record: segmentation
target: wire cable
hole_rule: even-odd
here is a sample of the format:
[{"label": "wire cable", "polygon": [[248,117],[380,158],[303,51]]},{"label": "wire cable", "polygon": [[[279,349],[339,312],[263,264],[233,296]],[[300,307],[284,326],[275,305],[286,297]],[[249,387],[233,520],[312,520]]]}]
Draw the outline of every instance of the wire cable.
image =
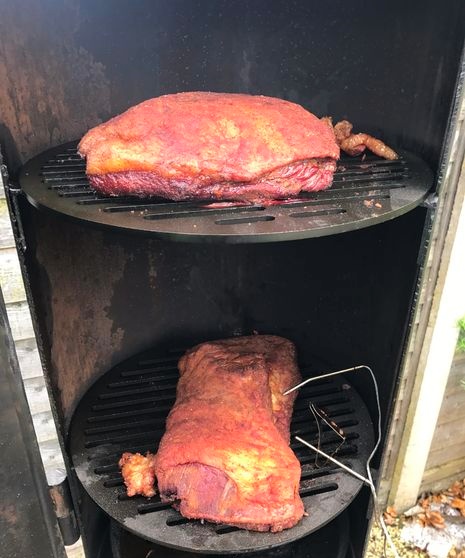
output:
[{"label": "wire cable", "polygon": [[355,372],[361,370],[365,370],[369,372],[373,383],[377,408],[377,439],[373,449],[368,458],[366,464],[366,478],[346,466],[336,459],[328,455],[320,449],[315,447],[298,436],[294,437],[298,441],[337,465],[363,482],[370,488],[374,506],[374,516],[379,522],[384,535],[395,558],[401,558],[393,542],[384,520],[383,516],[379,508],[378,498],[372,476],[371,469],[371,462],[379,447],[382,439],[381,424],[381,409],[378,384],[372,369],[366,365],[359,365],[349,368],[327,373],[307,379],[284,392],[283,395],[286,395],[313,381],[349,372]]}]

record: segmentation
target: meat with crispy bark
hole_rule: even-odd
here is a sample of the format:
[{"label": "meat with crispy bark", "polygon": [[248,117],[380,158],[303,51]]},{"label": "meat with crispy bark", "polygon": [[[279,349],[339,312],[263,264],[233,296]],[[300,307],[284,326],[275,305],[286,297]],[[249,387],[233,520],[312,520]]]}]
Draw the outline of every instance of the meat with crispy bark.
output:
[{"label": "meat with crispy bark", "polygon": [[293,197],[304,191],[318,191],[331,185],[339,153],[333,131],[314,115],[295,103],[271,97],[207,92],[190,92],[158,97],[136,105],[117,117],[90,130],[79,143],[79,153],[86,158],[88,180],[98,192],[108,195],[158,196],[174,200],[196,199],[236,200],[254,202]]},{"label": "meat with crispy bark", "polygon": [[134,496],[139,494],[148,497],[154,496],[156,492],[154,486],[155,480],[154,459],[154,455],[149,453],[145,457],[139,453],[132,454],[126,451],[119,460],[119,464],[126,487],[128,496]]},{"label": "meat with crispy bark", "polygon": [[[284,397],[283,392],[300,381],[294,346],[290,341],[276,336],[257,335],[250,337],[241,337],[201,344],[188,352],[179,362],[180,378],[178,385],[176,402],[167,420],[166,431],[153,462],[161,499],[171,503],[186,517],[233,525],[252,530],[276,532],[294,526],[302,517],[304,510],[299,494],[300,464],[289,446],[290,424],[296,392]],[[137,493],[138,486],[131,486],[130,471],[123,468],[122,473],[129,491]]]},{"label": "meat with crispy bark", "polygon": [[176,402],[167,420],[167,428],[155,459],[155,468],[161,500],[172,502],[185,517],[219,522],[259,531],[277,531],[294,526],[302,517],[304,510],[299,494],[300,464],[289,446],[290,423],[295,395],[283,397],[282,392],[300,381],[293,344],[287,340],[273,336],[252,336],[205,343],[189,351],[179,362],[180,374]]}]

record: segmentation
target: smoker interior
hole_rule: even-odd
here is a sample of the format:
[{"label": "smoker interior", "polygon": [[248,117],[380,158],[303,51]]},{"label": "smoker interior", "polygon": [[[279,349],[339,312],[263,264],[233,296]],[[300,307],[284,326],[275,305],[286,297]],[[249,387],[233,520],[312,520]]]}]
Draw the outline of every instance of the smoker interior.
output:
[{"label": "smoker interior", "polygon": [[[295,101],[321,116],[346,117],[356,124],[356,129],[370,132],[422,158],[440,179],[445,170],[440,165],[462,52],[465,3],[459,1],[435,2],[333,2],[316,4],[302,1],[142,0],[133,3],[81,0],[62,2],[22,0],[2,3],[0,56],[2,117],[0,140],[13,183],[20,165],[45,150],[80,137],[89,128],[148,97],[185,90],[229,91],[272,95]],[[308,240],[241,245],[184,244],[90,226],[37,210],[21,195],[17,196],[17,238],[27,248],[22,255],[42,356],[61,435],[68,441],[69,425],[77,404],[95,380],[118,363],[150,347],[161,347],[175,341],[185,347],[190,341],[257,332],[281,334],[297,343],[302,361],[316,354],[330,369],[364,363],[373,367],[380,387],[384,435],[391,413],[405,337],[410,323],[417,282],[427,244],[430,214],[420,206],[397,218],[357,231]],[[88,556],[112,556],[111,543],[101,535],[109,530],[109,518],[83,491],[70,466],[70,480]],[[360,557],[369,511],[367,494],[363,490],[349,508],[352,544]],[[373,391],[365,376],[354,374],[350,380],[375,418]]]},{"label": "smoker interior", "polygon": [[[35,209],[25,200],[20,201],[27,247],[26,253],[52,391],[65,438],[69,438],[69,424],[79,402],[97,378],[119,363],[150,347],[172,350],[190,346],[194,340],[204,340],[254,332],[279,334],[290,339],[298,345],[300,362],[311,362],[318,356],[317,372],[367,363],[374,369],[380,389],[384,430],[387,420],[418,270],[417,260],[420,250],[426,210],[420,207],[399,218],[363,230],[304,241],[233,245],[172,243],[147,237],[85,227]],[[108,517],[76,482],[75,495],[80,507],[86,543],[94,552],[109,521]],[[374,420],[376,413],[373,390],[367,375],[361,372],[352,374],[348,379],[360,394]],[[358,543],[361,547],[366,520],[366,494],[361,493],[354,503],[351,521],[359,522]]]}]

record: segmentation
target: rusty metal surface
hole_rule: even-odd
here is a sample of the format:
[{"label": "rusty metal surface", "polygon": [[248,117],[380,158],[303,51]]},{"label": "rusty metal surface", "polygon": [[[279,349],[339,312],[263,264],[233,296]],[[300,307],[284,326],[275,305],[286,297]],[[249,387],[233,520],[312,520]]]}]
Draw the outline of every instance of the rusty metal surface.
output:
[{"label": "rusty metal surface", "polygon": [[78,539],[80,535],[75,512],[73,508],[73,504],[67,478],[65,477],[63,481],[53,486],[50,486],[49,490],[58,523],[62,536],[65,545],[69,546],[75,543]]},{"label": "rusty metal surface", "polygon": [[79,25],[80,11],[78,2],[50,2],[27,0],[11,2],[0,0],[0,104],[2,111],[0,122],[0,141],[4,147],[11,173],[24,158],[40,151],[45,147],[67,140],[71,131],[78,136],[109,116],[110,90],[103,65],[75,40],[75,32]]},{"label": "rusty metal surface", "polygon": [[8,324],[2,296],[0,290],[0,449],[2,457],[0,464],[0,481],[1,487],[0,510],[0,556],[11,558],[23,558],[28,555],[37,558],[64,558],[65,554],[56,523],[47,489],[45,476],[41,462],[27,403]]}]

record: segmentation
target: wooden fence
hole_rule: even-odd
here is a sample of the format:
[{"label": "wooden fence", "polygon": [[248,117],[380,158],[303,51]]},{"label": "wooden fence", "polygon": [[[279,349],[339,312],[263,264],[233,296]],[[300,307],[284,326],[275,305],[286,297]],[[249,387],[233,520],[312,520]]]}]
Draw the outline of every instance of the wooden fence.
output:
[{"label": "wooden fence", "polygon": [[465,478],[465,384],[465,353],[456,353],[451,368],[446,389],[429,454],[427,463],[421,486],[422,491],[437,491],[447,487],[456,479]]}]

